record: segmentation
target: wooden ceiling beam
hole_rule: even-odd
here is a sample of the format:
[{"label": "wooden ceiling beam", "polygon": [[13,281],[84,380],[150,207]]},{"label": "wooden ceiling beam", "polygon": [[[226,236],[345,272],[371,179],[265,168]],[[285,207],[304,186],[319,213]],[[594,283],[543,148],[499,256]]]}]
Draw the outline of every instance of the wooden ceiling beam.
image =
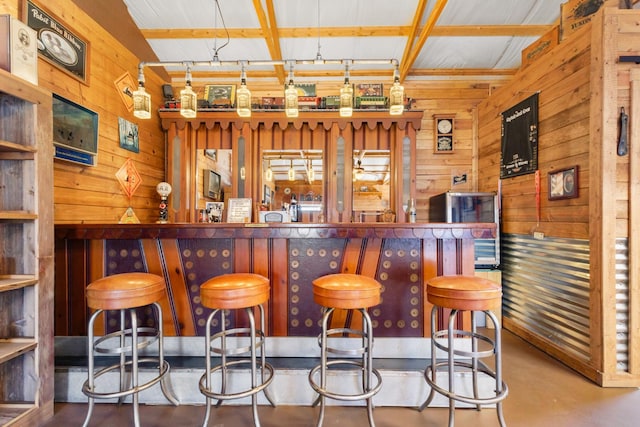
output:
[{"label": "wooden ceiling beam", "polygon": [[[401,59],[407,58],[413,48],[413,45],[416,39],[419,32],[419,26],[421,21],[425,10],[427,5],[427,0],[420,0],[414,14],[414,19],[412,24],[410,33],[408,36],[404,51]],[[402,66],[402,64],[399,65]]]},{"label": "wooden ceiling beam", "polygon": [[426,24],[423,28],[417,41],[408,55],[402,57],[401,65],[402,64],[400,72],[400,81],[404,81],[418,56],[427,39],[431,34],[434,27],[446,5],[448,0],[437,0],[427,20]]},{"label": "wooden ceiling beam", "polygon": [[[324,27],[319,29],[310,27],[298,28],[276,28],[279,38],[309,38],[328,37],[410,37],[417,33],[413,26],[382,26],[360,27]],[[529,36],[540,36],[552,29],[555,25],[483,25],[467,26],[459,25],[457,26],[434,26],[431,32],[431,37],[443,36],[456,37],[481,37],[512,36],[516,37]],[[146,29],[140,30],[146,39],[193,39],[226,37],[226,33],[219,29],[203,29]],[[265,38],[265,30],[258,28],[228,28],[229,38]]]},{"label": "wooden ceiling beam", "polygon": [[[265,13],[260,0],[253,0],[253,4],[262,29],[262,33],[266,35],[265,37],[268,49],[273,60],[278,60],[282,59],[282,55],[280,47],[280,41],[278,29],[273,6],[273,0],[266,0],[267,12]],[[285,72],[283,66],[279,65],[275,65],[275,72],[279,81],[284,85],[285,77]]]}]

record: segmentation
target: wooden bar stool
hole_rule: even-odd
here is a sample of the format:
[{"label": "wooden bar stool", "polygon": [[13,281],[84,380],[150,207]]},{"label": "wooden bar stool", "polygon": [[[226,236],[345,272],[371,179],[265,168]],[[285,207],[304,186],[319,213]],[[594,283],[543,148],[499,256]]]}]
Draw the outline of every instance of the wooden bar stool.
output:
[{"label": "wooden bar stool", "polygon": [[[257,393],[264,390],[267,399],[271,405],[276,406],[265,388],[273,381],[274,368],[266,360],[265,349],[265,318],[263,304],[268,301],[270,290],[269,280],[261,275],[248,273],[232,273],[215,277],[206,281],[200,288],[201,302],[203,306],[214,309],[207,319],[205,349],[206,369],[199,382],[200,391],[206,396],[206,410],[203,426],[207,425],[210,417],[211,399],[218,400],[217,407],[225,400],[236,399],[251,396],[254,426],[260,426],[257,408]],[[227,391],[228,377],[233,367],[250,364],[251,380],[250,388],[236,392]],[[243,308],[248,317],[249,327],[238,327],[227,330],[225,310],[234,310]],[[213,373],[219,370],[221,374],[219,392],[213,390]],[[220,331],[212,336],[212,324],[217,313],[220,313]],[[254,310],[257,306],[260,313],[260,329],[256,329]],[[238,337],[237,347],[229,347],[227,341],[227,337]],[[220,355],[221,361],[219,365],[212,367],[211,357],[215,354]],[[228,356],[236,356],[250,352],[250,358],[239,358],[227,359]],[[239,337],[247,337],[247,333],[249,338],[248,345],[243,345]],[[260,364],[256,362],[260,352]],[[260,380],[256,379],[260,370]]]},{"label": "wooden bar stool", "polygon": [[[353,274],[334,274],[321,277],[313,281],[313,291],[314,301],[322,307],[322,331],[319,337],[319,344],[321,348],[321,363],[309,372],[309,380],[311,387],[320,395],[314,404],[320,403],[320,411],[317,426],[322,426],[324,415],[326,398],[345,401],[366,400],[368,418],[370,426],[374,426],[372,397],[381,390],[382,380],[380,373],[372,367],[373,327],[367,308],[373,307],[381,302],[381,285],[374,279],[364,276]],[[356,365],[362,373],[362,391],[355,394],[349,394],[330,391],[327,386],[327,374],[331,365]],[[335,309],[358,310],[362,316],[362,329],[353,329],[345,327],[329,329],[329,320]],[[328,339],[333,336],[346,336],[355,335],[361,337],[361,346],[357,348],[328,347]],[[356,358],[328,360],[328,353],[336,354],[343,357],[352,356],[361,356],[360,360]],[[320,380],[319,385],[315,377],[320,371]],[[372,382],[374,375],[377,382]]]},{"label": "wooden bar stool", "polygon": [[[436,277],[427,282],[427,300],[434,305],[431,312],[431,364],[425,369],[424,376],[431,389],[429,396],[419,409],[427,407],[437,392],[449,399],[449,426],[454,427],[454,418],[455,402],[459,401],[475,405],[478,411],[484,405],[495,404],[500,425],[506,426],[502,409],[502,400],[508,395],[508,388],[502,379],[501,358],[501,328],[498,319],[491,310],[500,309],[502,293],[501,286],[489,280],[477,277],[457,275]],[[455,388],[455,380],[456,367],[472,373],[473,396],[464,395],[457,392]],[[483,311],[493,324],[493,338],[479,333],[478,334],[474,312]],[[495,379],[495,392],[487,396],[480,396],[478,389],[478,375],[479,371]],[[465,311],[471,312],[471,331],[455,329],[457,315]],[[450,309],[447,330],[437,330],[437,309]],[[437,370],[442,367],[446,368],[448,388],[441,387],[436,382]],[[456,338],[467,337],[471,339],[471,349],[456,346]],[[480,359],[494,356],[495,367],[492,371],[487,365],[480,363]],[[447,361],[438,362],[436,358],[437,349],[447,352]],[[447,338],[446,345],[437,340]]]},{"label": "wooden bar stool", "polygon": [[[92,282],[86,289],[88,307],[97,311],[91,315],[88,326],[88,378],[83,385],[82,392],[89,397],[89,408],[83,425],[88,426],[92,413],[95,399],[118,398],[120,404],[125,396],[132,395],[135,427],[139,427],[139,392],[160,382],[162,392],[171,403],[177,406],[178,402],[169,390],[166,383],[170,369],[169,363],[164,359],[163,342],[163,326],[162,309],[158,303],[165,295],[165,283],[163,278],[157,275],[146,273],[123,273],[105,277]],[[94,341],[94,327],[96,319],[106,310],[120,310],[120,329],[102,336]],[[136,308],[150,305],[156,309],[158,321],[156,327],[138,327]],[[101,391],[96,388],[96,381],[100,376],[118,369],[120,377],[119,391]],[[120,355],[120,362],[95,371],[95,353]],[[138,377],[139,367],[144,364],[149,364],[158,369],[158,374],[143,384],[139,384]],[[158,357],[139,357],[139,350],[147,347],[154,343],[158,342]],[[127,385],[126,374],[127,366],[131,371],[131,383]],[[126,312],[129,312],[130,328],[125,326]]]}]

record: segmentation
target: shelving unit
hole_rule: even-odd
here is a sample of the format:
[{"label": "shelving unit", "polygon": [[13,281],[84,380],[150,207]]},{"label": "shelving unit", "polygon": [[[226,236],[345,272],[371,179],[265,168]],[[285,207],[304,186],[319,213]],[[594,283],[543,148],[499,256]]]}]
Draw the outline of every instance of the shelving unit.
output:
[{"label": "shelving unit", "polygon": [[39,425],[53,414],[53,204],[52,200],[53,164],[51,93],[0,69],[0,243],[0,343],[0,425],[23,426]]}]

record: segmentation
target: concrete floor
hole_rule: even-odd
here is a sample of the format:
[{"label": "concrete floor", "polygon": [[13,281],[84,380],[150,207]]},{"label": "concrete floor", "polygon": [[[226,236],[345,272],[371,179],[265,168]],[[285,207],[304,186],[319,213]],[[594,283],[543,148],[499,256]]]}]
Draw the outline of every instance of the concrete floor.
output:
[{"label": "concrete floor", "polygon": [[[503,331],[504,377],[510,392],[504,403],[504,414],[508,426],[515,427],[634,427],[640,425],[640,390],[625,388],[601,388],[507,331]],[[444,408],[428,408],[420,413],[413,408],[395,407],[379,407],[373,412],[377,427],[415,427],[447,426],[448,410]],[[204,407],[185,405],[177,407],[161,405],[156,406],[142,405],[141,410],[142,425],[146,427],[159,426],[201,426]],[[263,427],[299,427],[316,425],[318,409],[307,406],[280,406],[276,408],[259,406],[260,420]],[[90,427],[121,427],[133,425],[131,405],[97,404]],[[224,406],[213,409],[209,427],[230,427],[249,426],[253,424],[250,406]],[[365,407],[328,406],[326,411],[324,426],[368,426]],[[86,413],[86,404],[58,403],[55,407],[55,414],[45,427],[81,426]],[[471,409],[458,409],[455,417],[457,426],[483,427],[498,426],[495,408],[486,408],[479,412]]]}]

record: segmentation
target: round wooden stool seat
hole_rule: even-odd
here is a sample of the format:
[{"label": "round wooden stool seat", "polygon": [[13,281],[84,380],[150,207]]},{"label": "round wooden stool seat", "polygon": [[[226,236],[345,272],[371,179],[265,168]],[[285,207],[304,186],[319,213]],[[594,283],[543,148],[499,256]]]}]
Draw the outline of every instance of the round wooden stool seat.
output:
[{"label": "round wooden stool seat", "polygon": [[253,307],[267,302],[269,298],[270,287],[268,279],[258,274],[246,273],[231,273],[212,278],[208,280],[201,286],[200,293],[202,305],[209,308],[224,309],[235,309]]},{"label": "round wooden stool seat", "polygon": [[118,310],[139,307],[151,304],[160,300],[165,294],[165,283],[163,277],[154,274],[137,272],[135,273],[122,273],[104,277],[95,281],[88,285],[86,290],[87,300],[87,304],[90,308],[106,310]]},{"label": "round wooden stool seat", "polygon": [[321,306],[343,309],[351,309],[368,308],[379,304],[381,300],[381,285],[375,280],[369,277],[355,274],[345,274],[335,274],[323,276],[313,281],[313,291],[314,301]]},{"label": "round wooden stool seat", "polygon": [[489,280],[480,277],[457,275],[451,276],[440,276],[427,281],[427,300],[433,305],[445,308],[452,309],[472,311],[483,311],[497,309],[500,307],[502,294],[501,286]]}]

